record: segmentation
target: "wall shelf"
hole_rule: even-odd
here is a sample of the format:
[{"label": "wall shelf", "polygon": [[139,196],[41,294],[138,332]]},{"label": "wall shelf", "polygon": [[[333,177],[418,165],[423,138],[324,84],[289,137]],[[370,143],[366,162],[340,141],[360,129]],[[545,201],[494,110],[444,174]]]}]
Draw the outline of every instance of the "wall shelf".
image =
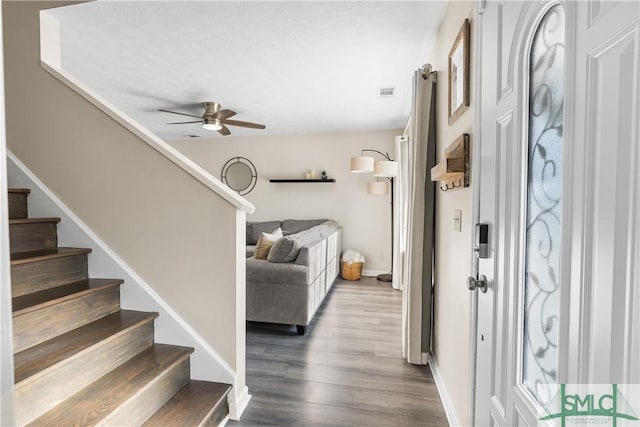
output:
[{"label": "wall shelf", "polygon": [[431,170],[431,181],[439,181],[445,184],[439,188],[445,191],[469,186],[469,135],[465,133],[456,140],[444,150],[444,157],[442,161],[434,166]]},{"label": "wall shelf", "polygon": [[460,178],[461,174],[464,174],[464,159],[452,158],[445,158],[439,163],[431,169],[431,179],[439,181],[450,181],[455,179]]},{"label": "wall shelf", "polygon": [[273,183],[334,183],[337,181],[334,179],[330,179],[330,178],[325,180],[319,179],[270,179],[269,181]]}]

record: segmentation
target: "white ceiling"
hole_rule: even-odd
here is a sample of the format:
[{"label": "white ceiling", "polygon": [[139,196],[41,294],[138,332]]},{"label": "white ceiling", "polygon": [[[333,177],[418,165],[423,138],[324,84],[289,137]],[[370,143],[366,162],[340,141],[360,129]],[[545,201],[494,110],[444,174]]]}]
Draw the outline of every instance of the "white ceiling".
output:
[{"label": "white ceiling", "polygon": [[[308,1],[271,2],[210,1],[96,1],[49,10],[60,23],[63,68],[163,139],[183,138],[188,135],[218,137],[219,133],[204,130],[199,124],[168,126],[167,122],[189,120],[185,117],[158,112],[162,108],[200,115],[203,110],[199,102],[216,101],[238,113],[234,119],[264,123],[266,131],[231,127],[232,135],[290,134],[403,128],[409,113],[413,70],[426,62],[447,2],[368,1],[364,2]],[[378,88],[393,87],[397,90],[394,98],[379,98]]]}]

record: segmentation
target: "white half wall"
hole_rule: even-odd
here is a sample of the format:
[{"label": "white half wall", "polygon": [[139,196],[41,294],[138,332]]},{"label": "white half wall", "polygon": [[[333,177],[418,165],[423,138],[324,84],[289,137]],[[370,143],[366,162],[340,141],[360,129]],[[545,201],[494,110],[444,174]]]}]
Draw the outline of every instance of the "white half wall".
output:
[{"label": "white half wall", "polygon": [[[202,139],[170,140],[170,144],[216,177],[220,177],[223,166],[230,158],[239,156],[248,158],[256,166],[258,177],[256,188],[244,197],[257,207],[255,213],[247,215],[247,221],[329,218],[336,220],[343,228],[343,249],[353,249],[362,253],[366,259],[364,275],[373,275],[388,272],[391,265],[391,218],[390,195],[382,196],[368,195],[366,191],[367,182],[375,180],[372,174],[350,174],[350,157],[359,156],[361,149],[373,149],[395,155],[395,136],[402,135],[402,129],[376,131],[247,137],[233,137]],[[335,178],[337,183],[270,183],[269,178],[304,178],[304,174],[311,169],[315,170],[318,177],[324,169],[330,178]],[[374,153],[374,158],[383,159]]]}]

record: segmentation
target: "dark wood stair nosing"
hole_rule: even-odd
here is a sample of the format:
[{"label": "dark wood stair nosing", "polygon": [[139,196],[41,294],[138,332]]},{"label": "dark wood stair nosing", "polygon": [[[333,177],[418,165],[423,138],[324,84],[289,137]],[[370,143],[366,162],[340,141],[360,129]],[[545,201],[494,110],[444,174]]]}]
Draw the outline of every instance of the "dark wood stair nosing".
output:
[{"label": "dark wood stair nosing", "polygon": [[8,192],[11,193],[21,193],[30,194],[31,190],[27,188],[8,188]]},{"label": "dark wood stair nosing", "polygon": [[52,222],[57,223],[61,222],[61,218],[57,217],[40,217],[36,218],[25,218],[9,219],[9,225],[18,225],[31,224],[48,223]]},{"label": "dark wood stair nosing", "polygon": [[[88,287],[86,289],[76,292],[70,293],[60,297],[52,299],[17,310],[13,311],[13,318],[14,318],[45,308],[64,302],[68,301],[119,286],[125,282],[121,279],[88,279],[82,282],[87,282]],[[80,282],[75,282],[66,285],[62,285],[55,288],[46,289],[36,293],[46,292],[73,285]],[[17,298],[36,295],[34,294],[27,294]]]},{"label": "dark wood stair nosing", "polygon": [[43,261],[52,259],[68,257],[79,255],[88,254],[92,252],[92,248],[56,247],[58,248],[33,251],[12,253],[12,257],[17,256],[21,258],[11,260],[11,266],[21,265],[31,263]]}]

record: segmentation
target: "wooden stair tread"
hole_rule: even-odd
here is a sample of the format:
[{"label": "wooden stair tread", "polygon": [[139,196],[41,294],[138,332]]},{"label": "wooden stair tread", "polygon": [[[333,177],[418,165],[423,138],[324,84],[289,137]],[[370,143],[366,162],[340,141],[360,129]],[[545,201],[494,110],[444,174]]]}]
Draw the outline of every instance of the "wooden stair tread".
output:
[{"label": "wooden stair tread", "polygon": [[58,247],[57,248],[45,249],[34,251],[11,253],[11,266],[24,264],[52,259],[91,253],[93,251],[89,248],[82,248]]},{"label": "wooden stair tread", "polygon": [[191,380],[188,384],[184,386],[181,390],[148,420],[142,425],[147,427],[156,426],[198,426],[215,410],[221,405],[226,405],[226,397],[231,388],[231,385],[212,382]]},{"label": "wooden stair tread", "polygon": [[32,191],[30,189],[24,188],[8,188],[8,192],[11,193],[23,193],[28,194]]},{"label": "wooden stair tread", "polygon": [[99,423],[109,414],[135,395],[144,391],[148,384],[172,366],[183,361],[193,352],[192,348],[155,344],[69,398],[35,420],[28,425],[42,426],[47,425],[57,426],[64,425],[95,425]]},{"label": "wooden stair tread", "polygon": [[55,222],[53,223],[58,223],[62,220],[58,217],[43,217],[39,218],[29,218],[9,219],[9,225],[27,224],[46,223]]},{"label": "wooden stair tread", "polygon": [[102,318],[22,351],[14,355],[14,372],[16,384],[64,360],[80,353],[84,350],[96,344],[106,340],[112,340],[131,327],[142,323],[151,321],[157,317],[158,313],[153,313],[123,310]]},{"label": "wooden stair tread", "polygon": [[12,302],[13,316],[16,317],[39,309],[66,301],[108,288],[118,286],[122,284],[124,280],[116,279],[88,279],[68,284],[13,298]]}]

